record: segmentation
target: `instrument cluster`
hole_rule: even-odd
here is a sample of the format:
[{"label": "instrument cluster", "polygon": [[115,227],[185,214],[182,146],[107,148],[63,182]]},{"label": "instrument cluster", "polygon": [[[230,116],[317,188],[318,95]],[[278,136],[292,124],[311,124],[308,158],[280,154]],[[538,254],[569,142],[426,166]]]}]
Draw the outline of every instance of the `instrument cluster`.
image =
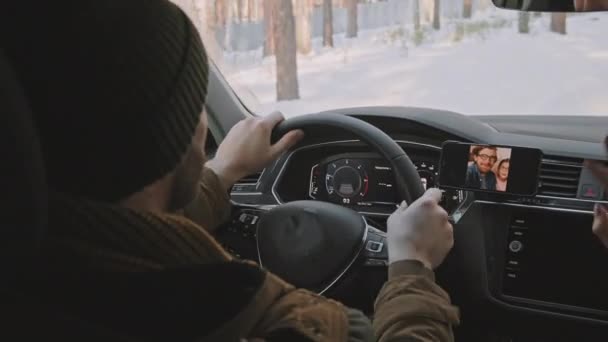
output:
[{"label": "instrument cluster", "polygon": [[[310,173],[308,195],[310,199],[321,200],[362,209],[371,207],[380,209],[391,210],[397,206],[399,201],[395,188],[395,178],[388,162],[381,158],[362,158],[337,156],[326,160],[312,166]],[[438,174],[438,163],[432,160],[417,159],[412,161],[418,170],[424,189],[435,187]],[[453,206],[458,203],[462,194],[457,191],[451,191],[445,195],[445,203]]]}]

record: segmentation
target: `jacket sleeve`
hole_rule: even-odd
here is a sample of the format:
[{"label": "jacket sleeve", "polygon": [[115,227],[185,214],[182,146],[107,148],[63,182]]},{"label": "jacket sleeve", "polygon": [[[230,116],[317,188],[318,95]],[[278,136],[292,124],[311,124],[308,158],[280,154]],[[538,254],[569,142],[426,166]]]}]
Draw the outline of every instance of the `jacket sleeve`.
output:
[{"label": "jacket sleeve", "polygon": [[380,342],[399,341],[421,342],[432,341],[453,342],[454,338],[452,330],[453,326],[459,324],[459,313],[457,308],[451,305],[449,295],[435,283],[434,272],[424,267],[421,262],[408,260],[394,263],[389,266],[389,278],[381,290],[375,302],[375,314],[373,325],[376,340]]},{"label": "jacket sleeve", "polygon": [[229,193],[225,191],[218,176],[211,170],[211,169],[204,167],[199,188],[199,193],[193,202],[183,209],[182,214],[202,227],[211,232],[218,228],[220,224],[224,222],[229,218],[231,206]]}]

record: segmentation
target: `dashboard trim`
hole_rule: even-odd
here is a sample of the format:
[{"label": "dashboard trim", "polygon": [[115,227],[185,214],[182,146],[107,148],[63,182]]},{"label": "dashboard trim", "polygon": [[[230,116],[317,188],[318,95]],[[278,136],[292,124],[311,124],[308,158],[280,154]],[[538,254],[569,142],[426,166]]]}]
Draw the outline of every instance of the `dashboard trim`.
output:
[{"label": "dashboard trim", "polygon": [[541,206],[525,204],[510,203],[504,202],[499,202],[484,200],[476,200],[473,202],[478,203],[496,205],[508,206],[512,207],[525,208],[529,209],[530,208],[547,210],[552,211],[567,212],[571,213],[588,214],[593,214],[593,211],[587,210],[578,209],[562,208],[557,207]]},{"label": "dashboard trim", "polygon": [[596,203],[608,203],[608,200],[590,200],[577,198],[561,197],[553,196],[541,195],[537,195],[536,198],[542,198],[560,200],[566,202],[572,201],[573,202],[577,202]]},{"label": "dashboard trim", "polygon": [[500,298],[509,302],[514,302],[515,305],[520,304],[526,304],[536,306],[544,307],[557,310],[566,310],[576,314],[582,313],[602,316],[606,317],[608,311],[579,306],[564,304],[557,303],[546,301],[538,300],[515,296],[500,294]]}]

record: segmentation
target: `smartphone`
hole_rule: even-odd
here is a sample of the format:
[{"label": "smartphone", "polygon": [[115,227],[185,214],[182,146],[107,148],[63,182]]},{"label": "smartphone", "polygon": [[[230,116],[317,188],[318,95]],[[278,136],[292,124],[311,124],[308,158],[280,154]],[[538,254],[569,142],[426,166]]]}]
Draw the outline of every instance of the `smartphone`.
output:
[{"label": "smartphone", "polygon": [[538,190],[540,168],[543,155],[541,150],[532,148],[467,143],[448,141],[443,144],[442,149],[438,183],[440,187],[499,194],[525,196],[535,196]]}]

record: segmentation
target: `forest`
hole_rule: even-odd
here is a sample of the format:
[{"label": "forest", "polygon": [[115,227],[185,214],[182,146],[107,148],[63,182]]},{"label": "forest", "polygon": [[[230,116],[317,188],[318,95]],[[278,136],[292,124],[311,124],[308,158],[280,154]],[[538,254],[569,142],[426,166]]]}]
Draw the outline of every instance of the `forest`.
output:
[{"label": "forest", "polygon": [[[608,103],[599,91],[608,79],[607,42],[602,36],[608,27],[608,13],[529,13],[498,9],[488,0],[174,0],[191,16],[203,37],[208,54],[243,103],[253,112],[263,114],[279,109],[289,116],[342,107],[375,105],[420,106],[453,110],[473,115],[488,113],[598,113],[608,111]],[[574,93],[578,101],[569,101]],[[572,84],[574,77],[581,81]]]},{"label": "forest", "polygon": [[[321,34],[324,47],[333,48],[336,25],[346,38],[354,38],[358,35],[360,21],[368,28],[381,25],[389,26],[399,21],[387,16],[376,18],[376,23],[370,23],[374,20],[361,20],[360,15],[374,15],[374,7],[381,6],[390,0],[174,0],[198,19],[200,27],[210,39],[216,40],[217,46],[221,51],[231,51],[239,48],[239,42],[235,42],[235,38],[251,36],[256,37],[244,42],[245,48],[256,49],[255,43],[263,47],[264,56],[276,56],[276,91],[277,101],[299,99],[297,60],[297,54],[309,54],[312,50],[312,40],[316,33]],[[425,25],[437,31],[441,29],[441,5],[448,5],[452,7],[458,2],[461,19],[472,19],[475,9],[483,10],[492,5],[490,0],[392,0],[404,4],[398,8],[408,8],[399,14],[407,17],[401,22],[413,24],[414,36],[419,35]],[[552,13],[549,30],[562,34],[567,34],[565,13]],[[530,13],[520,12],[519,17],[518,29],[520,33],[529,33]],[[335,12],[340,12],[343,23],[335,25]],[[259,34],[238,34],[242,31],[249,29]]]}]

